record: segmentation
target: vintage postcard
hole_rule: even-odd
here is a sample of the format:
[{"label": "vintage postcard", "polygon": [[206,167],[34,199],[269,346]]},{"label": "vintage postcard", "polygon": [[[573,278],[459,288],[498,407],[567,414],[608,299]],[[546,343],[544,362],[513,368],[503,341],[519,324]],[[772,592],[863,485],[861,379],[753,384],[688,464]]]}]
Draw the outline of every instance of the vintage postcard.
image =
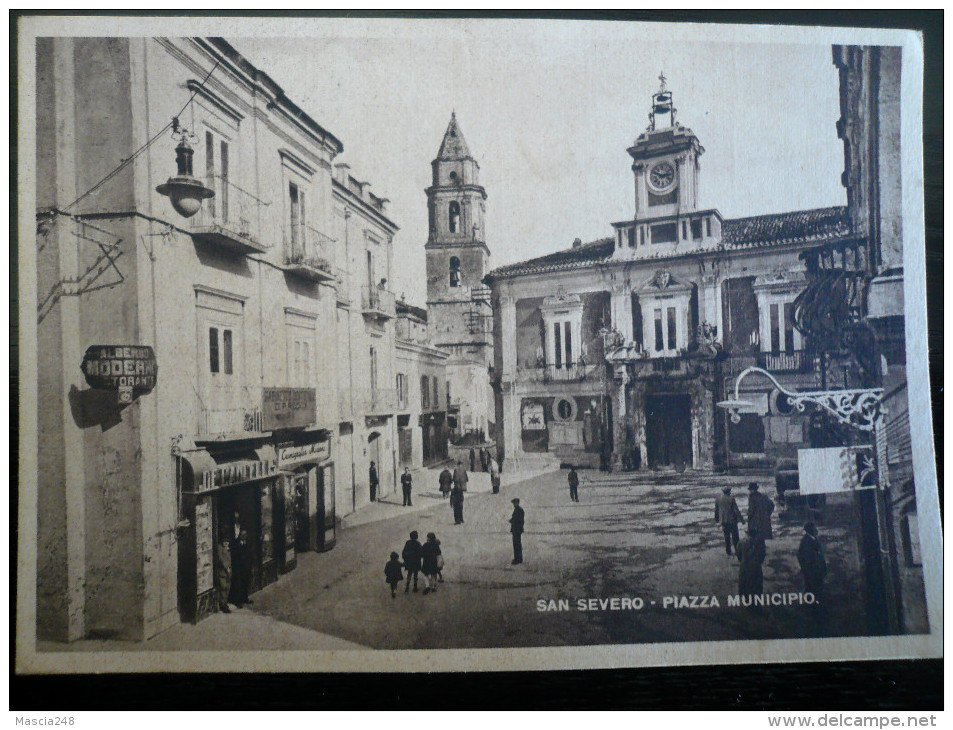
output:
[{"label": "vintage postcard", "polygon": [[26,673],[138,671],[399,671],[543,669],[940,656],[942,551],[927,372],[921,119],[923,57],[920,38],[910,31],[552,20],[272,19],[21,18],[19,29],[19,198],[20,446],[17,670]]}]

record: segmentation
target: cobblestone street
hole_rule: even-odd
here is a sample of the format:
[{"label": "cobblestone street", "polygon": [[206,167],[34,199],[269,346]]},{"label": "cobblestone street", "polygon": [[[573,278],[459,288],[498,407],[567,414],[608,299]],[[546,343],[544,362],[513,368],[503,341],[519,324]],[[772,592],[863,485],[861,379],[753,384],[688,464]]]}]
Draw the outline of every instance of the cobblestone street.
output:
[{"label": "cobblestone street", "polygon": [[[253,612],[372,648],[468,648],[862,635],[866,631],[861,580],[850,503],[830,500],[820,528],[829,566],[826,618],[821,625],[814,611],[802,606],[775,606],[756,611],[727,605],[727,597],[737,592],[738,562],[725,554],[721,530],[713,520],[713,502],[720,487],[731,483],[743,514],[747,503],[746,477],[701,477],[689,474],[660,476],[651,484],[649,478],[581,471],[580,503],[569,501],[565,471],[538,476],[503,488],[501,495],[467,493],[464,525],[454,526],[449,505],[432,492],[416,494],[415,511],[341,530],[337,547],[327,553],[301,555],[297,569],[254,596]],[[445,581],[434,594],[400,592],[393,600],[384,581],[383,567],[391,551],[400,551],[411,529],[420,533],[435,532],[443,545]],[[769,541],[764,571],[765,593],[786,593],[803,589],[796,554],[804,517],[775,510],[775,540]],[[519,496],[526,511],[525,563],[513,567],[508,521],[513,496]],[[645,609],[577,611],[577,599],[603,599],[641,597]],[[717,596],[719,608],[662,608],[666,596]],[[538,611],[538,600],[569,600],[569,611]],[[773,497],[773,485],[762,479],[763,491]]]}]

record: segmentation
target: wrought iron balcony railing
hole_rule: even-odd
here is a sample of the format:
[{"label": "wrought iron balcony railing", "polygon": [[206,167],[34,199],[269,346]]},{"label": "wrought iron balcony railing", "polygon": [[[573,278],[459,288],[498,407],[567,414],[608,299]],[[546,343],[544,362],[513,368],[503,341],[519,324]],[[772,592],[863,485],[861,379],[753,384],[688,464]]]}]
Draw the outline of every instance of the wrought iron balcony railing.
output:
[{"label": "wrought iron balcony railing", "polygon": [[396,299],[393,293],[377,286],[365,286],[362,290],[362,309],[364,314],[376,317],[382,319],[388,319],[396,317]]},{"label": "wrought iron balcony railing", "polygon": [[288,225],[284,233],[283,263],[286,270],[315,281],[330,281],[335,279],[335,271],[332,265],[334,239],[304,223]]},{"label": "wrought iron balcony railing", "polygon": [[788,352],[761,352],[756,355],[757,366],[772,372],[785,373],[802,373],[810,371],[813,367],[814,363],[813,355],[809,352],[804,350],[796,350]]},{"label": "wrought iron balcony railing", "polygon": [[259,219],[268,204],[231,182],[225,175],[211,175],[204,180],[205,184],[215,192],[215,196],[205,202],[190,223],[191,234],[197,239],[241,253],[264,253],[270,246],[262,240]]},{"label": "wrought iron balcony railing", "polygon": [[518,372],[517,379],[532,382],[575,381],[596,377],[604,371],[604,365],[579,363],[571,363],[558,366],[554,365],[549,365],[533,368],[521,368]]}]

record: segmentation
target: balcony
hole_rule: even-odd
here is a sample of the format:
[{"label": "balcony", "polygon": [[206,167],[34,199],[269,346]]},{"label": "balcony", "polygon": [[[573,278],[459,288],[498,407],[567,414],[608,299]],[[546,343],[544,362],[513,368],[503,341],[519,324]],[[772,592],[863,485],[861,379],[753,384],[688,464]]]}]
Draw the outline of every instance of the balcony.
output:
[{"label": "balcony", "polygon": [[267,204],[231,182],[225,176],[215,175],[204,179],[205,184],[215,191],[215,197],[205,202],[200,210],[190,222],[190,231],[194,238],[242,254],[265,253],[269,247],[260,237],[259,218]]},{"label": "balcony", "polygon": [[769,371],[777,373],[803,373],[811,371],[814,365],[814,358],[810,352],[802,350],[787,352],[763,352],[756,354],[757,366]]},{"label": "balcony", "polygon": [[221,441],[245,438],[254,438],[265,433],[262,426],[262,412],[260,407],[254,406],[221,409],[209,408],[204,408],[199,411],[199,415],[196,440],[214,440]]},{"label": "balcony", "polygon": [[284,236],[283,268],[288,272],[315,282],[333,281],[336,277],[332,264],[334,239],[306,224],[301,223],[287,226]]},{"label": "balcony", "polygon": [[601,364],[594,364],[574,363],[560,366],[550,365],[534,368],[521,368],[518,372],[518,380],[526,382],[572,382],[599,378],[603,374],[605,366]]},{"label": "balcony", "polygon": [[376,286],[365,286],[362,290],[362,310],[365,315],[378,319],[393,319],[396,315],[396,299],[394,294],[386,290]]}]

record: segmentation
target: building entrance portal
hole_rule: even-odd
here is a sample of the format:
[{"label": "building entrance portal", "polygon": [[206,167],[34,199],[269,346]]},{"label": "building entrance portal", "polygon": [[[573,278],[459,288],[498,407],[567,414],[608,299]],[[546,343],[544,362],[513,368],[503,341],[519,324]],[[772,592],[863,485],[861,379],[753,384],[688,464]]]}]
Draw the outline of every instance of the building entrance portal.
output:
[{"label": "building entrance portal", "polygon": [[645,409],[646,413],[646,448],[649,468],[673,468],[684,469],[692,466],[692,432],[690,395],[686,394],[646,395]]}]

